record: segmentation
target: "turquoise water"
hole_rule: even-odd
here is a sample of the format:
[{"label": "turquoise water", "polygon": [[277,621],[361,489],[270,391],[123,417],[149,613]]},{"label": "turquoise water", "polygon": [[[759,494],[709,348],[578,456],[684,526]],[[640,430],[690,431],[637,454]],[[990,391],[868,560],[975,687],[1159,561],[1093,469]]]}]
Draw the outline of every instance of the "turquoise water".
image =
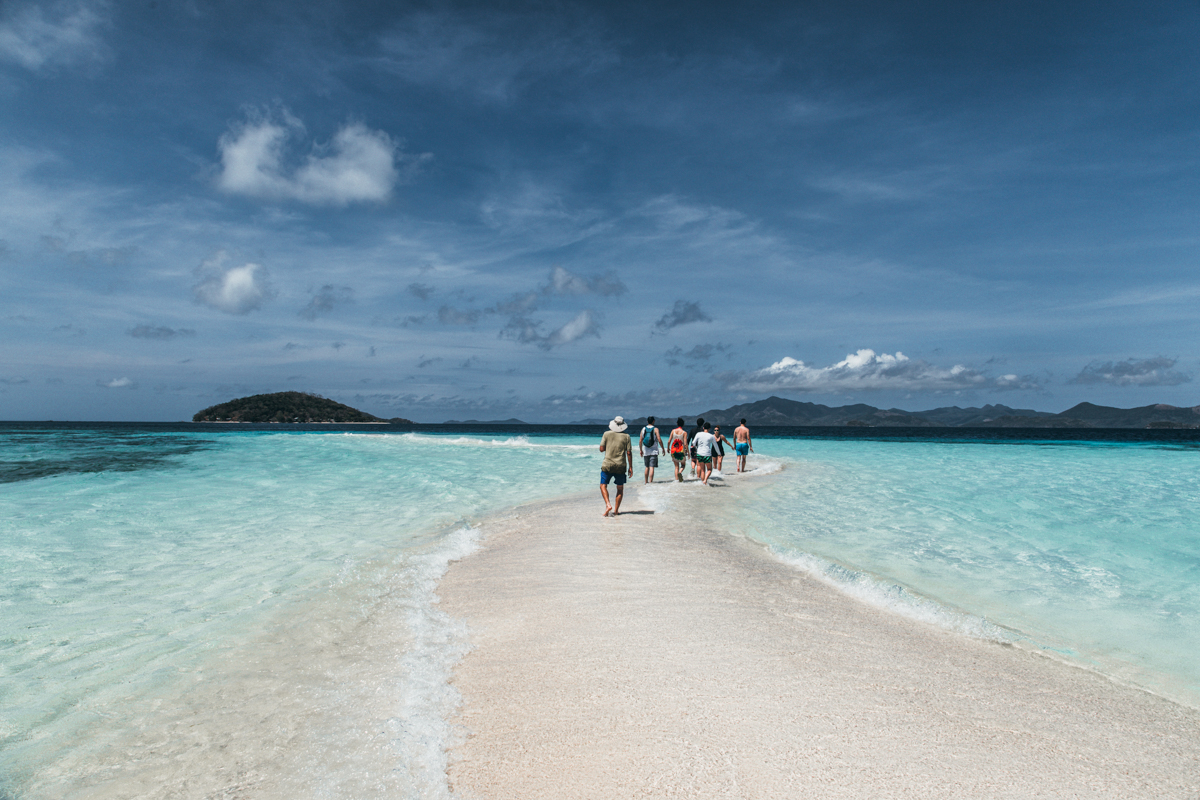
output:
[{"label": "turquoise water", "polygon": [[[472,520],[529,500],[595,489],[598,435],[468,435],[236,432],[208,429],[156,430],[134,426],[38,430],[27,426],[2,430],[0,455],[0,798],[130,796],[149,791],[205,796],[200,777],[262,797],[447,797],[444,750],[462,735],[451,722],[458,699],[447,678],[467,645],[467,631],[437,610],[436,585],[447,564],[477,546]],[[728,478],[727,526],[768,544],[779,558],[871,603],[972,635],[1014,641],[1195,705],[1200,704],[1200,496],[1195,479],[1200,450],[1147,444],[759,439],[751,465],[764,480]],[[664,483],[652,490],[661,497],[716,490]]]},{"label": "turquoise water", "polygon": [[1200,451],[1139,444],[1077,443],[1008,444],[771,439],[761,441],[757,449],[788,464],[778,480],[756,492],[743,517],[749,535],[770,545],[779,556],[871,603],[977,635],[1021,643],[1154,690],[1196,707],[1200,702]]},{"label": "turquoise water", "polygon": [[[364,626],[392,639],[405,658],[387,657],[367,677],[394,702],[366,710],[362,696],[328,697],[328,687],[316,687],[296,712],[328,719],[359,712],[362,727],[399,725],[376,764],[345,763],[295,789],[307,793],[319,788],[352,797],[370,786],[413,797],[444,790],[438,746],[428,747],[454,697],[438,697],[458,644],[432,606],[433,589],[448,560],[470,551],[473,536],[467,520],[510,505],[591,486],[595,448],[590,438],[538,442],[421,435],[209,433],[78,431],[11,434],[0,440],[0,458],[11,480],[0,484],[0,693],[3,710],[0,720],[0,796],[62,797],[100,780],[117,765],[148,756],[140,730],[183,724],[177,717],[155,718],[155,708],[188,696],[195,717],[213,714],[193,698],[214,674],[237,684],[238,702],[247,705],[313,679],[311,663],[334,669],[338,651]],[[237,664],[290,637],[293,650],[278,653],[280,665],[250,675]],[[214,708],[230,701],[218,685],[209,697]],[[365,771],[377,773],[364,785],[343,782]],[[229,724],[253,733],[256,726],[243,719]],[[268,737],[277,719],[257,732]],[[423,749],[434,755],[415,765]]]}]

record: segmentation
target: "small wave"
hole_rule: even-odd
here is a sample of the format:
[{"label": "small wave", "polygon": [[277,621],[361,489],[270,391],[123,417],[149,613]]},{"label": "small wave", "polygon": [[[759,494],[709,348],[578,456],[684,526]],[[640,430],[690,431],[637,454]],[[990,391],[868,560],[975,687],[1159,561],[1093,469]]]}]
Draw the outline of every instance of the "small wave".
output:
[{"label": "small wave", "polygon": [[782,562],[803,572],[855,599],[894,614],[932,625],[974,638],[1011,644],[1018,638],[1014,633],[987,620],[949,607],[913,592],[899,585],[807,553],[781,552],[772,547],[771,552]]},{"label": "small wave", "polygon": [[581,445],[557,443],[543,443],[531,441],[527,436],[508,437],[503,439],[485,439],[476,437],[460,436],[442,436],[414,433],[401,434],[398,438],[428,444],[463,446],[506,447],[512,448],[533,449],[574,450],[580,451],[593,449],[594,445]]},{"label": "small wave", "polygon": [[454,667],[470,649],[469,632],[462,621],[451,618],[437,606],[437,586],[450,564],[478,551],[480,536],[478,530],[464,525],[433,551],[409,557],[404,571],[409,575],[411,590],[408,603],[407,623],[413,635],[413,646],[401,657],[401,673],[406,677],[399,693],[397,713],[386,722],[398,761],[397,767],[408,773],[409,787],[424,797],[450,797],[451,793],[446,785],[447,753],[456,733],[449,719],[461,704],[461,695],[450,683]]}]

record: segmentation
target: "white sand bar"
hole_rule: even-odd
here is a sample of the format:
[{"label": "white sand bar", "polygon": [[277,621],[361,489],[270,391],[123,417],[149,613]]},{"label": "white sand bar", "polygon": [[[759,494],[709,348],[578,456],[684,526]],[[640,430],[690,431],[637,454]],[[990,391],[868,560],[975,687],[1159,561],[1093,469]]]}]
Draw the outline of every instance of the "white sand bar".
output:
[{"label": "white sand bar", "polygon": [[[701,523],[709,503],[736,501],[737,490],[676,486],[674,505],[661,513],[634,513],[606,520],[599,495],[532,506],[489,524],[483,551],[452,566],[441,584],[442,609],[468,622],[475,648],[458,666],[453,681],[464,697],[459,721],[468,738],[451,752],[450,787],[463,798],[954,798],[1195,798],[1200,796],[1200,712],[1019,648],[967,638],[867,606],[774,560],[759,547]],[[645,509],[632,492],[626,510]]]}]

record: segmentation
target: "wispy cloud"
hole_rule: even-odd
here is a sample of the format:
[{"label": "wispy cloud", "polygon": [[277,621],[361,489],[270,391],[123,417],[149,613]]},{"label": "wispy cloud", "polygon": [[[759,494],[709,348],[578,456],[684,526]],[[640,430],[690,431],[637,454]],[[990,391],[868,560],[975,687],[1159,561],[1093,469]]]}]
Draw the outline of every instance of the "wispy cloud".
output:
[{"label": "wispy cloud", "polygon": [[96,385],[102,388],[117,389],[136,389],[139,384],[127,377],[122,377],[108,380],[97,380]]},{"label": "wispy cloud", "polygon": [[612,270],[603,274],[586,276],[575,274],[560,266],[556,266],[552,269],[549,283],[542,289],[542,293],[562,296],[577,295],[617,296],[626,293],[627,288]]},{"label": "wispy cloud", "polygon": [[99,33],[106,24],[107,4],[78,2],[39,3],[10,1],[1,6],[0,15],[0,58],[34,71],[57,65],[65,65],[85,61],[95,61],[104,58],[106,49]]},{"label": "wispy cloud", "polygon": [[596,71],[618,62],[617,53],[601,42],[592,32],[596,28],[578,14],[572,16],[494,12],[483,14],[415,12],[381,38],[382,66],[412,83],[465,95],[491,104],[509,102],[522,94],[530,82],[544,76]]},{"label": "wispy cloud", "polygon": [[240,266],[226,268],[227,254],[223,250],[201,264],[195,272],[202,280],[192,287],[195,298],[199,302],[229,314],[244,315],[259,308],[274,296],[267,269],[259,264],[249,263]]},{"label": "wispy cloud", "polygon": [[1129,359],[1119,362],[1093,362],[1084,367],[1069,383],[1078,385],[1109,384],[1117,386],[1174,386],[1192,381],[1188,374],[1171,369],[1176,365],[1176,359],[1161,357],[1145,359]]},{"label": "wispy cloud", "polygon": [[422,300],[427,300],[434,293],[434,287],[421,283],[412,283],[407,286],[407,291],[414,296]]},{"label": "wispy cloud", "polygon": [[8,377],[6,378],[0,378],[0,384],[11,385],[18,385],[27,384],[31,381],[22,377]]},{"label": "wispy cloud", "polygon": [[707,361],[718,353],[724,353],[728,351],[728,346],[721,343],[714,344],[703,344],[697,345],[687,351],[678,346],[672,348],[665,353],[667,365],[676,366],[682,363],[681,359],[688,359],[694,361]]},{"label": "wispy cloud", "polygon": [[195,336],[196,332],[191,329],[174,329],[167,327],[143,325],[139,325],[127,331],[129,336],[136,338],[155,340],[169,340],[178,337],[190,337]]},{"label": "wispy cloud", "polygon": [[1042,387],[1033,377],[1010,374],[994,378],[959,364],[949,368],[939,367],[922,360],[913,360],[898,351],[894,356],[886,353],[878,354],[870,349],[861,349],[835,364],[827,367],[808,366],[802,361],[787,357],[765,368],[745,373],[733,373],[723,376],[730,388],[735,390],[770,392],[785,390],[794,392],[817,393],[891,390],[926,392],[940,392],[973,389],[1014,390],[1036,390]]},{"label": "wispy cloud", "polygon": [[270,116],[252,112],[247,121],[233,124],[219,142],[221,166],[216,185],[225,192],[270,200],[293,200],[318,205],[345,205],[355,202],[380,202],[387,199],[400,178],[399,161],[413,167],[428,156],[406,157],[401,154],[397,143],[386,132],[370,129],[360,122],[349,122],[339,129],[327,145],[315,144],[298,166],[289,167],[286,149],[291,140],[305,138],[305,129],[301,122],[284,109]]},{"label": "wispy cloud", "polygon": [[673,308],[662,316],[654,325],[654,332],[662,334],[678,326],[699,322],[712,322],[711,318],[701,310],[699,303],[677,300]]},{"label": "wispy cloud", "polygon": [[[482,316],[484,312],[477,309],[461,310],[447,305],[439,308],[437,315],[439,322],[446,325],[475,325]],[[408,317],[406,321],[421,322],[423,318]]]},{"label": "wispy cloud", "polygon": [[315,320],[321,315],[330,313],[339,305],[353,304],[353,290],[347,286],[335,286],[331,284],[326,284],[319,290],[315,292],[308,305],[301,309],[297,314],[301,317],[311,321]]},{"label": "wispy cloud", "polygon": [[517,294],[505,301],[496,304],[490,311],[506,314],[524,314],[537,308],[544,299],[553,297],[594,295],[608,297],[618,296],[628,292],[627,288],[614,271],[589,275],[576,274],[560,266],[554,266],[551,271],[548,281],[535,290]]}]

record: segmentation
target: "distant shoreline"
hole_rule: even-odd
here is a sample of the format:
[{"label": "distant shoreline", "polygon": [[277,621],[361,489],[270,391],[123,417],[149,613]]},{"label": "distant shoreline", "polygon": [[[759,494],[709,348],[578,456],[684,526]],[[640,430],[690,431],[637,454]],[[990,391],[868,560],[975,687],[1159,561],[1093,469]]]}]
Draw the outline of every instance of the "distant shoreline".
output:
[{"label": "distant shoreline", "polygon": [[387,421],[367,422],[351,422],[329,421],[287,422],[267,421],[263,422],[232,420],[205,420],[193,421],[182,421],[186,424],[239,424],[260,425],[264,424],[279,425],[305,425],[318,424],[341,425],[384,425],[391,426],[393,423]]}]

